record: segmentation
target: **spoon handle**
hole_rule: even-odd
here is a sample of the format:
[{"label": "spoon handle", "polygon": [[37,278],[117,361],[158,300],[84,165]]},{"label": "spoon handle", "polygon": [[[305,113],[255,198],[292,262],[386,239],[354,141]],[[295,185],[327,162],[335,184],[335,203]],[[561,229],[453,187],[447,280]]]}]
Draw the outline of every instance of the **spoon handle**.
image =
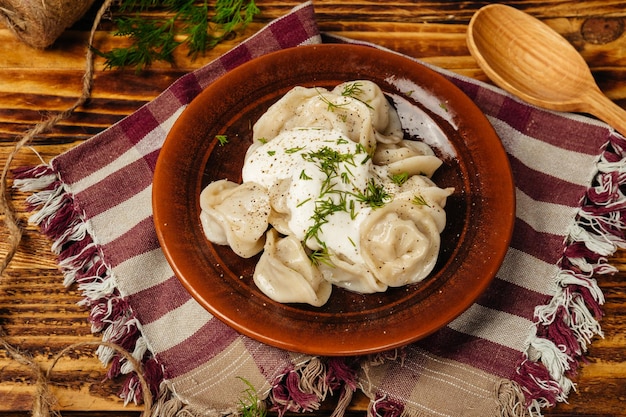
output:
[{"label": "spoon handle", "polygon": [[621,134],[626,136],[626,111],[611,100],[599,90],[594,89],[585,96],[584,98],[590,108],[589,112],[608,124]]}]

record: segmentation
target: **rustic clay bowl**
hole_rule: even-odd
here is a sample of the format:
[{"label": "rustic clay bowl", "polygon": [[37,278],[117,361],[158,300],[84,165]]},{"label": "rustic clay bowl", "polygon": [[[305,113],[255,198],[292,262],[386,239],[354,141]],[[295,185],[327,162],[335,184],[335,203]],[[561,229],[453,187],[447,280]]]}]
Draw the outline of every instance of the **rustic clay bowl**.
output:
[{"label": "rustic clay bowl", "polygon": [[[318,45],[298,47],[267,55],[238,67],[211,85],[192,102],[176,122],[161,151],[156,168],[153,192],[154,222],[163,251],[180,281],[196,300],[213,315],[247,336],[280,348],[318,355],[353,355],[379,352],[413,342],[434,332],[451,321],[469,307],[490,283],[500,266],[508,247],[514,222],[514,188],[507,157],[499,139],[488,121],[470,99],[443,77],[420,64],[396,54],[362,46],[348,45]],[[200,224],[199,193],[210,181],[226,178],[240,182],[244,154],[251,142],[251,126],[270,105],[296,85],[326,87],[356,79],[368,79],[378,84],[398,109],[408,127],[432,132],[426,140],[445,161],[433,179],[441,187],[453,186],[456,191],[449,199],[446,207],[448,222],[443,235],[439,261],[432,275],[423,282],[377,294],[362,295],[335,288],[327,304],[319,308],[298,304],[282,304],[272,301],[256,288],[251,277],[258,257],[246,260],[235,255],[229,247],[214,245],[206,240]],[[229,138],[228,144],[221,146],[215,137],[223,134]],[[430,125],[417,122],[425,114],[430,117]]]}]

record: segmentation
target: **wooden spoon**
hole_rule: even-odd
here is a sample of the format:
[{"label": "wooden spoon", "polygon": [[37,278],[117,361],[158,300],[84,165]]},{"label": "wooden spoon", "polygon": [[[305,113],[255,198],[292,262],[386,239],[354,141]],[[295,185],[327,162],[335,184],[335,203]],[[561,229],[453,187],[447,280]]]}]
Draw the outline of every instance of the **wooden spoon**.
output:
[{"label": "wooden spoon", "polygon": [[626,136],[626,112],[603,94],[597,85],[585,61],[569,42],[541,21],[512,7],[499,4],[491,4],[480,9],[471,19],[468,30],[467,39],[469,50],[484,71],[495,84],[526,101],[537,106],[555,111],[582,112],[592,114],[612,126]]}]

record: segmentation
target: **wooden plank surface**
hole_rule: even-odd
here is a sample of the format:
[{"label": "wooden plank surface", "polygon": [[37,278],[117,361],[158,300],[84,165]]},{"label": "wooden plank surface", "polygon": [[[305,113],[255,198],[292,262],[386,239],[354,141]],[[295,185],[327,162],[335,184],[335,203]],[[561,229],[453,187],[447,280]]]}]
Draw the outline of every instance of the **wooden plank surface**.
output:
[{"label": "wooden plank surface", "polygon": [[[32,356],[44,368],[49,367],[56,354],[73,343],[100,340],[99,336],[91,334],[85,308],[77,304],[82,297],[74,287],[64,288],[48,241],[32,226],[27,225],[23,194],[13,191],[12,197],[26,228],[23,240],[12,263],[0,280],[0,324],[8,334],[10,342]],[[466,26],[473,13],[488,2],[450,1],[320,1],[315,4],[321,30],[376,43],[453,71],[482,80],[488,80],[468,52],[465,43]],[[64,34],[54,46],[44,51],[36,51],[18,42],[6,27],[0,26],[0,164],[4,165],[16,139],[47,115],[68,108],[79,94],[84,65],[85,46],[94,11],[90,11],[82,20]],[[13,166],[38,164],[40,158],[46,161],[106,128],[151,100],[181,75],[210,61],[255,32],[271,19],[281,16],[300,2],[257,0],[262,13],[250,27],[196,61],[190,61],[183,52],[176,55],[176,66],[157,64],[145,73],[136,74],[132,71],[103,71],[103,59],[97,58],[93,94],[88,104],[49,133],[37,136],[29,149],[23,149],[15,158]],[[626,37],[623,33],[626,14],[623,1],[553,1],[514,1],[509,3],[540,18],[566,37],[578,49],[589,64],[602,90],[622,107],[626,107]],[[611,260],[621,271],[615,276],[602,278],[599,283],[605,294],[604,339],[595,340],[588,353],[588,360],[576,378],[578,390],[571,394],[569,404],[561,404],[545,414],[565,416],[626,416],[626,252],[621,251]],[[133,405],[125,406],[116,396],[120,381],[103,381],[106,370],[94,356],[92,347],[81,347],[72,351],[57,364],[51,377],[59,408],[67,415],[136,415],[141,408]],[[11,359],[5,350],[0,350],[0,411],[4,415],[27,415],[32,405],[33,375],[29,369]],[[111,22],[103,22],[96,36],[96,46],[104,50],[125,41],[110,34]],[[359,396],[350,407],[350,414],[363,415],[367,400]],[[8,249],[6,228],[0,228],[0,254]]]}]

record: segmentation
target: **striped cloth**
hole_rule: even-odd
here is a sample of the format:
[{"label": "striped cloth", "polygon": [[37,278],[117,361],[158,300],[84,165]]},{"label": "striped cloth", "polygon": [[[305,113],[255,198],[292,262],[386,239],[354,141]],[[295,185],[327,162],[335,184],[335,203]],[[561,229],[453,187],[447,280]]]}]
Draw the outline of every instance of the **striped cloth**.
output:
[{"label": "striped cloth", "polygon": [[[185,107],[201,90],[227,71],[255,57],[279,49],[320,42],[351,42],[318,33],[312,4],[307,1],[215,61],[178,80],[153,101],[105,131],[44,165],[15,171],[15,187],[34,192],[28,200],[34,212],[31,218],[52,240],[68,285],[76,285],[82,290],[94,332],[101,332],[103,339],[121,345],[144,363],[144,372],[157,399],[153,415],[171,416],[181,412],[220,414],[236,412],[249,382],[266,406],[279,412],[315,410],[328,395],[339,398],[335,415],[341,415],[353,392],[361,389],[371,400],[369,413],[387,416],[471,416],[524,415],[565,400],[573,385],[571,378],[591,339],[600,334],[602,294],[593,275],[615,272],[605,259],[624,244],[624,198],[618,187],[623,181],[624,138],[597,121],[578,116],[546,112],[523,103],[493,87],[435,68],[462,89],[485,113],[500,136],[509,155],[516,184],[517,217],[511,247],[494,282],[473,306],[442,330],[408,347],[367,357],[320,358],[273,348],[239,334],[204,311],[179,284],[160,249],[153,225],[151,207],[152,176],[159,151],[168,132]],[[121,395],[127,402],[141,398],[141,388],[131,366],[113,351],[102,346],[97,353],[109,367],[109,377],[128,375]]]}]

